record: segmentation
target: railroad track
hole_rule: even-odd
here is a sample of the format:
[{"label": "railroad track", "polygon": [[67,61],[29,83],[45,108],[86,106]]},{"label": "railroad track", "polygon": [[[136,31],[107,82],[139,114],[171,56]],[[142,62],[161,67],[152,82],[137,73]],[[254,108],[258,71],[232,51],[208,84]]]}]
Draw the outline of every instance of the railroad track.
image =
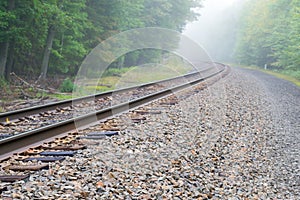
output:
[{"label": "railroad track", "polygon": [[27,131],[45,127],[49,125],[66,121],[66,119],[73,119],[75,115],[77,116],[87,114],[96,110],[100,110],[111,107],[113,105],[125,103],[143,96],[154,93],[165,88],[171,88],[177,85],[179,80],[187,82],[198,79],[205,76],[205,73],[211,73],[214,68],[209,67],[204,69],[198,73],[191,73],[181,77],[177,77],[157,82],[148,83],[146,84],[117,90],[90,96],[43,105],[4,113],[0,113],[0,139],[8,138]]},{"label": "railroad track", "polygon": [[[41,159],[42,162],[47,162],[63,159],[63,156],[71,156],[75,153],[73,151],[81,149],[85,147],[84,145],[76,142],[79,136],[76,133],[77,128],[82,128],[88,126],[96,121],[103,120],[131,109],[136,108],[157,99],[168,96],[176,92],[197,84],[219,74],[225,70],[226,66],[215,62],[214,67],[203,70],[201,74],[197,73],[192,73],[179,78],[186,81],[178,85],[168,84],[179,77],[162,81],[124,89],[105,93],[94,96],[90,96],[67,101],[60,102],[47,105],[24,109],[23,110],[6,113],[1,114],[1,121],[8,118],[12,121],[23,121],[19,119],[30,115],[39,116],[43,113],[51,113],[50,111],[55,110],[59,112],[67,112],[68,109],[73,109],[77,105],[85,105],[89,102],[96,102],[100,99],[109,99],[114,94],[125,93],[141,88],[145,90],[150,87],[165,83],[170,87],[160,90],[155,90],[145,95],[139,95],[127,102],[122,102],[110,107],[109,106],[92,112],[87,112],[82,115],[73,117],[56,123],[40,127],[36,129],[16,134],[0,140],[0,160],[5,160],[17,153],[23,152],[23,154],[15,155],[15,159],[28,159],[28,161]],[[87,136],[95,139],[118,134],[119,128],[112,125],[115,120],[107,120],[108,124],[107,127],[103,127],[104,132],[100,134],[91,135]],[[10,168],[10,170],[38,170],[43,168],[47,168],[47,164],[37,165],[34,167],[31,165]],[[8,181],[22,179],[26,178],[26,176],[7,177],[3,176],[2,179]],[[30,154],[43,156],[30,159]],[[27,150],[34,146],[39,147],[38,150]],[[141,117],[137,117],[132,119],[138,121],[144,119]],[[155,111],[139,111],[142,112],[157,112]],[[169,101],[168,105],[173,103]],[[44,143],[52,141],[50,143]]]},{"label": "railroad track", "polygon": [[[175,86],[178,79],[183,79],[188,82],[199,78],[205,75],[203,74],[212,70],[212,68],[210,67],[200,71],[201,75],[197,72],[191,73],[183,76],[145,84],[127,88],[121,89],[74,99],[62,101],[54,103],[38,106],[27,108],[9,112],[4,113],[0,113],[0,125],[4,126],[9,128],[2,130],[2,131],[7,133],[2,135],[0,130],[0,138],[9,137],[19,132],[23,132],[25,131],[13,129],[9,130],[11,124],[13,126],[18,123],[18,127],[22,126],[20,122],[24,121],[25,129],[33,129],[37,128],[62,121],[63,121],[67,118],[69,119],[73,118],[74,113],[79,114],[89,113],[92,108],[90,107],[95,107],[96,110],[100,110],[106,107],[109,107],[112,103],[115,104],[117,99],[120,103],[132,100],[125,97],[138,98],[146,94],[150,94],[160,90],[162,87],[166,88]],[[50,115],[54,116],[59,119],[46,120],[50,118]],[[60,120],[57,115],[61,115],[62,117]],[[33,124],[34,126],[30,128],[29,124]],[[37,122],[41,122],[38,125]]]},{"label": "railroad track", "polygon": [[8,119],[11,121],[45,112],[74,106],[79,104],[91,102],[95,102],[100,99],[105,99],[106,97],[110,97],[114,94],[125,93],[135,90],[139,89],[140,90],[146,90],[156,85],[161,85],[166,83],[170,83],[179,79],[184,79],[190,81],[194,79],[204,75],[203,73],[208,72],[215,68],[208,67],[198,72],[198,71],[181,76],[163,80],[155,82],[152,82],[141,85],[125,88],[120,89],[106,92],[73,99],[56,102],[43,105],[36,106],[17,110],[3,113],[0,113],[0,122],[4,122]]}]

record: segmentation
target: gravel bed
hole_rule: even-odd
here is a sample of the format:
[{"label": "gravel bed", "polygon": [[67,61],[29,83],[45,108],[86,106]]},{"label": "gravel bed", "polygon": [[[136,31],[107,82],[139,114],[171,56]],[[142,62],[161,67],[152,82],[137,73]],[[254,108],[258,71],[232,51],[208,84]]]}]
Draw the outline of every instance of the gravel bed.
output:
[{"label": "gravel bed", "polygon": [[242,69],[242,71],[248,74],[251,78],[255,78],[256,82],[260,85],[264,93],[265,98],[269,101],[269,112],[271,112],[272,118],[272,126],[274,133],[269,139],[269,143],[272,147],[271,161],[274,163],[273,168],[273,174],[275,181],[275,187],[279,188],[287,196],[292,198],[289,199],[300,199],[300,161],[299,163],[300,155],[300,89],[292,83],[258,71]]},{"label": "gravel bed", "polygon": [[[37,172],[31,175],[28,182],[22,181],[10,184],[0,183],[0,187],[7,186],[7,191],[2,191],[1,199],[149,199],[299,199],[299,164],[295,163],[300,149],[284,143],[290,139],[285,126],[293,121],[297,124],[297,116],[290,115],[290,121],[285,122],[279,117],[285,109],[280,110],[278,105],[276,114],[270,98],[276,102],[267,86],[262,86],[263,82],[249,73],[234,69],[228,76],[206,89],[196,93],[188,90],[176,94],[178,104],[170,106],[161,104],[157,102],[147,106],[152,109],[161,110],[162,114],[150,115],[145,115],[146,119],[140,123],[133,123],[129,115],[122,114],[119,119],[127,128],[121,131],[119,135],[99,140],[81,140],[88,145],[87,149],[79,151],[74,157],[70,157],[61,163],[57,162],[50,165],[50,169]],[[82,132],[87,132],[101,131],[101,123]],[[286,130],[285,134],[279,133],[278,126]],[[282,166],[286,166],[286,171],[280,171]],[[280,125],[274,123],[283,123],[284,127]],[[287,138],[283,142],[280,137]],[[294,177],[290,182],[288,177]],[[291,131],[291,135],[298,133]]]}]

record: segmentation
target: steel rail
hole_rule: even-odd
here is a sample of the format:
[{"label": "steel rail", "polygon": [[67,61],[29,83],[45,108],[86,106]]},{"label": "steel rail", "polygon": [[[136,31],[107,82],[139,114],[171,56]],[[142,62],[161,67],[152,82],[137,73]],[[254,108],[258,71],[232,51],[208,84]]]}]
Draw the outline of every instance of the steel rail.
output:
[{"label": "steel rail", "polygon": [[104,109],[91,113],[71,119],[54,124],[50,125],[26,132],[1,140],[0,141],[0,161],[12,155],[12,153],[16,152],[26,147],[59,135],[64,134],[71,131],[77,130],[77,128],[81,128],[95,122],[95,120],[99,121],[118,114],[148,103],[155,100],[168,96],[176,92],[192,86],[201,82],[218,74],[219,74],[225,70],[226,66],[222,64],[222,69],[207,76],[176,86],[133,100],[129,102],[124,103],[108,108]]},{"label": "steel rail", "polygon": [[115,93],[124,92],[139,88],[146,87],[157,84],[161,84],[170,81],[182,78],[188,78],[198,74],[201,73],[214,69],[213,67],[210,67],[197,72],[190,73],[185,75],[171,78],[162,80],[157,82],[150,82],[145,84],[114,90],[101,93],[72,99],[56,102],[43,105],[35,106],[27,108],[17,110],[3,113],[0,113],[0,122],[4,122],[7,120],[5,119],[13,120],[28,116],[37,114],[43,112],[54,110],[57,108],[68,107],[74,105],[79,104],[83,102],[87,102],[95,100],[102,98],[108,97]]}]

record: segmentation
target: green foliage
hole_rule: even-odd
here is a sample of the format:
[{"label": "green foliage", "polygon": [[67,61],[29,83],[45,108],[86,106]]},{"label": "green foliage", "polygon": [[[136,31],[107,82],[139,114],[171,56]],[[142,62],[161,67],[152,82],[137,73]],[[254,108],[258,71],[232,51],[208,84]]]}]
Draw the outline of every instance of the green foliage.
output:
[{"label": "green foliage", "polygon": [[0,77],[0,89],[2,89],[3,91],[3,89],[7,90],[9,88],[9,84],[8,83],[4,78]]},{"label": "green foliage", "polygon": [[146,26],[157,26],[176,30],[181,31],[184,27],[187,21],[192,21],[197,18],[198,14],[193,11],[192,8],[200,7],[200,1],[194,0],[145,0],[145,9],[142,18],[144,19]]},{"label": "green foliage", "polygon": [[249,65],[252,64],[262,67],[266,64],[273,67],[281,70],[294,71],[300,71],[300,0],[268,0],[264,1],[254,0],[252,1],[247,1],[241,21],[240,29],[236,49],[236,57],[238,62]]},{"label": "green foliage", "polygon": [[0,79],[0,87],[3,87],[8,85],[7,81],[3,78],[1,76]]},{"label": "green foliage", "polygon": [[63,92],[67,92],[69,93],[73,91],[74,88],[75,90],[75,86],[71,79],[67,78],[61,83],[61,84],[59,88],[60,91]]},{"label": "green foliage", "polygon": [[[176,30],[182,30],[186,23],[196,18],[197,15],[192,8],[199,7],[201,0],[131,0],[127,1],[123,0],[108,1],[100,0],[36,0],[2,0],[0,3],[0,44],[5,43],[8,47],[8,49],[3,48],[0,56],[1,60],[7,60],[4,67],[6,72],[10,70],[20,74],[29,74],[39,75],[44,68],[43,60],[48,60],[46,72],[72,75],[76,74],[82,61],[89,51],[97,45],[101,41],[117,33],[135,28],[154,26],[169,28]],[[118,63],[119,67],[126,67],[134,65],[143,59],[147,61],[159,56],[161,56],[161,52],[148,52],[140,51],[140,52],[126,56],[123,58],[123,62]],[[45,53],[47,49],[51,50],[49,59],[45,59]],[[53,31],[54,35],[51,41],[47,41],[50,31]]]},{"label": "green foliage", "polygon": [[289,70],[285,70],[280,72],[282,73],[295,78],[296,79],[300,81],[300,69],[299,71]]}]

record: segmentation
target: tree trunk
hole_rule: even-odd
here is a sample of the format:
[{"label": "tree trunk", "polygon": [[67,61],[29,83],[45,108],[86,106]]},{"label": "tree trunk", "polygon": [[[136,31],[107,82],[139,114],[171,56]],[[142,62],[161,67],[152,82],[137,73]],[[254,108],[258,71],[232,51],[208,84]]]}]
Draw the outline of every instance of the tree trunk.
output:
[{"label": "tree trunk", "polygon": [[55,34],[55,31],[53,27],[51,25],[48,30],[48,32],[46,44],[43,56],[43,59],[41,69],[42,78],[45,79],[46,79],[48,68],[50,56],[53,42]]},{"label": "tree trunk", "polygon": [[[7,36],[6,41],[0,43],[0,77],[5,77],[6,73],[6,67],[9,47],[9,36],[8,38]],[[15,7],[15,0],[8,0],[8,5],[7,10],[8,12],[13,10]]]},{"label": "tree trunk", "polygon": [[12,40],[12,42],[10,44],[8,52],[7,62],[6,65],[5,77],[9,82],[10,80],[10,74],[12,71],[13,66],[14,62],[14,56],[15,50],[14,52],[15,44]]},{"label": "tree trunk", "polygon": [[0,77],[4,77],[5,75],[5,73],[7,60],[8,51],[9,43],[8,41],[6,42],[0,43]]}]

